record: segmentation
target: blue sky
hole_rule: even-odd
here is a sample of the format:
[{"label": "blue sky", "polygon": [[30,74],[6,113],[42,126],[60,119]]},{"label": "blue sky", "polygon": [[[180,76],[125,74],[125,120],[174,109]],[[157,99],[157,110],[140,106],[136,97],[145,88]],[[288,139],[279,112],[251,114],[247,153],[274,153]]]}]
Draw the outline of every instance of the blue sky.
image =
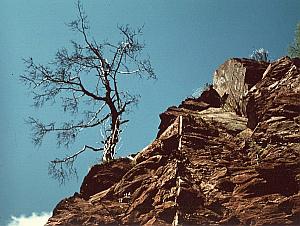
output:
[{"label": "blue sky", "polygon": [[[287,45],[292,42],[296,25],[300,20],[300,1],[256,0],[252,1],[188,0],[183,1],[169,0],[132,0],[128,1],[102,0],[86,0],[83,4],[91,25],[91,35],[97,40],[117,40],[118,36],[117,25],[129,24],[133,27],[145,25],[143,39],[146,44],[145,52],[150,55],[158,80],[154,81],[138,81],[130,86],[132,90],[141,94],[142,98],[138,106],[129,117],[131,121],[125,131],[121,144],[119,156],[137,152],[154,139],[159,123],[158,115],[171,105],[178,105],[181,101],[207,82],[211,82],[213,71],[229,57],[248,57],[254,49],[263,47],[269,51],[272,60],[286,55]],[[70,46],[69,39],[79,38],[64,25],[76,17],[75,1],[63,0],[2,0],[0,10],[1,33],[0,38],[0,75],[2,79],[0,84],[1,94],[0,131],[1,156],[0,167],[0,225],[5,225],[11,216],[29,215],[33,213],[50,212],[61,199],[78,191],[83,178],[92,164],[96,163],[99,156],[92,153],[82,156],[78,159],[79,179],[68,182],[65,186],[61,186],[47,175],[48,162],[73,150],[77,150],[84,144],[94,144],[98,134],[86,132],[68,151],[57,148],[55,140],[50,136],[39,149],[35,148],[30,139],[30,129],[23,121],[29,116],[36,116],[48,122],[64,117],[58,106],[51,106],[38,110],[31,107],[32,100],[24,86],[18,81],[18,77],[25,70],[22,58],[31,57],[42,64],[50,61],[58,48]]]}]

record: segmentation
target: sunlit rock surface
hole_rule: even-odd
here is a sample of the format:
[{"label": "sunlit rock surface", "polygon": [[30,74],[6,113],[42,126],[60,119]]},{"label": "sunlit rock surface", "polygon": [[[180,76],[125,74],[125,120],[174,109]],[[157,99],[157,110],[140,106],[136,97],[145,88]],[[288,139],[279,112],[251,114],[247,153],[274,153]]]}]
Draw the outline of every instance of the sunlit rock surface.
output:
[{"label": "sunlit rock surface", "polygon": [[123,158],[93,167],[83,181],[80,192],[69,198],[62,200],[56,207],[47,225],[127,225],[131,224],[140,225],[300,225],[300,66],[300,60],[286,57],[269,64],[245,59],[232,59],[225,62],[214,74],[214,83],[197,99],[188,98],[177,107],[171,107],[160,115],[161,121],[156,139],[136,155],[133,160]]}]

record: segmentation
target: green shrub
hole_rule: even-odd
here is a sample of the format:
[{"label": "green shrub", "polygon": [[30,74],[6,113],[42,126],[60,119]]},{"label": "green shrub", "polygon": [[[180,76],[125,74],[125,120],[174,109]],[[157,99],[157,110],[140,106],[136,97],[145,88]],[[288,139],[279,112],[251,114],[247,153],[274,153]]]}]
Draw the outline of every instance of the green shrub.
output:
[{"label": "green shrub", "polygon": [[297,25],[296,29],[295,34],[294,42],[288,47],[288,55],[291,57],[299,57],[300,59],[300,21]]}]

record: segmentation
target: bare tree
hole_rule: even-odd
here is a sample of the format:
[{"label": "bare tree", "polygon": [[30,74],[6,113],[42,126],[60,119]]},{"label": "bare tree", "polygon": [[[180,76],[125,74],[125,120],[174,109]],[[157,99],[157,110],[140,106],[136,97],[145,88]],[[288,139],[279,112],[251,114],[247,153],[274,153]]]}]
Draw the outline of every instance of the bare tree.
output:
[{"label": "bare tree", "polygon": [[120,41],[115,44],[107,41],[99,43],[89,37],[89,32],[90,28],[88,24],[87,17],[80,2],[77,2],[78,14],[78,18],[67,25],[73,30],[79,33],[84,40],[80,43],[76,41],[71,41],[73,49],[71,52],[66,48],[58,50],[54,60],[46,65],[37,64],[32,58],[25,60],[26,70],[24,74],[20,76],[22,81],[27,85],[33,95],[34,105],[41,108],[47,102],[52,101],[56,103],[60,102],[64,111],[82,115],[82,119],[78,121],[73,120],[57,125],[56,121],[46,124],[32,117],[28,118],[28,122],[33,128],[33,141],[35,145],[40,145],[45,135],[52,132],[56,133],[58,146],[64,145],[68,147],[82,130],[100,126],[104,127],[103,137],[99,139],[101,145],[95,147],[88,145],[84,145],[82,149],[69,156],[61,159],[56,159],[50,162],[49,172],[54,178],[59,179],[62,183],[70,175],[76,173],[73,163],[79,155],[88,150],[97,152],[99,151],[103,152],[103,161],[109,161],[113,159],[116,151],[116,147],[120,139],[121,129],[124,124],[128,122],[123,116],[128,111],[130,106],[137,103],[139,96],[130,94],[128,91],[122,89],[122,80],[135,76],[151,78],[155,79],[156,77],[150,62],[149,57],[143,57],[143,50],[145,45],[138,40],[142,33],[142,28],[132,29],[128,26],[118,26],[121,37]]}]

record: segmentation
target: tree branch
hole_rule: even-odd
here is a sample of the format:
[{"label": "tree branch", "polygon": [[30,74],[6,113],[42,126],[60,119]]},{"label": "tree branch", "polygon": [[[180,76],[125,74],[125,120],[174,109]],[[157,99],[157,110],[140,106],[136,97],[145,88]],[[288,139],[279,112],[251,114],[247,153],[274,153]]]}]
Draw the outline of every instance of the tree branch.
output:
[{"label": "tree branch", "polygon": [[[75,153],[62,159],[56,159],[50,162],[49,173],[57,179],[64,179],[71,174],[76,173],[73,163],[78,156],[87,150],[98,151],[103,151],[103,160],[111,161],[114,157],[120,138],[122,126],[129,121],[123,119],[123,115],[133,104],[137,103],[138,99],[136,95],[132,95],[121,87],[120,76],[125,75],[139,75],[141,78],[144,73],[150,78],[156,78],[149,59],[143,59],[142,51],[145,45],[139,41],[139,37],[142,33],[142,29],[132,29],[128,26],[118,27],[121,32],[121,40],[116,44],[108,42],[98,43],[92,38],[89,37],[89,29],[87,17],[79,0],[77,2],[78,17],[68,25],[72,30],[80,33],[82,40],[82,44],[71,40],[73,49],[71,52],[64,48],[58,50],[53,61],[46,65],[35,64],[31,58],[24,61],[26,65],[26,73],[20,76],[21,81],[31,89],[33,95],[34,105],[40,107],[49,100],[60,101],[62,109],[71,113],[79,113],[86,114],[84,119],[80,121],[76,121],[64,122],[57,126],[53,122],[49,124],[44,124],[38,120],[30,117],[28,122],[33,128],[33,140],[36,145],[40,145],[45,135],[54,131],[57,135],[56,139],[59,147],[63,143],[67,148],[69,143],[74,141],[77,135],[84,129],[100,126],[104,126],[105,136],[101,142],[105,146],[102,148],[96,148],[86,145],[82,149]],[[125,78],[129,78],[133,76],[122,76]]]},{"label": "tree branch", "polygon": [[95,152],[102,151],[103,151],[103,148],[95,148],[91,146],[87,145],[83,145],[85,146],[80,150],[72,155],[64,158],[62,159],[56,159],[51,161],[51,163],[56,164],[61,163],[65,163],[73,159],[77,158],[77,156],[84,152],[88,149],[89,149]]}]

